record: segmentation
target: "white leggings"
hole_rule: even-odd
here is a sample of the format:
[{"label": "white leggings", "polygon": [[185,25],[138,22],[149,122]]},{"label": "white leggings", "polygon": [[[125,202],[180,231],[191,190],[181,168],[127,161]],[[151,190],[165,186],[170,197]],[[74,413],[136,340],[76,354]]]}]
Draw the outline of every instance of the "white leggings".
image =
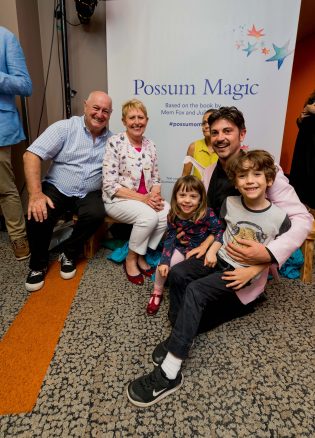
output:
[{"label": "white leggings", "polygon": [[[155,274],[155,277],[154,290],[156,289],[162,293],[163,292],[163,288],[167,277],[162,277],[157,267]],[[185,260],[185,256],[179,251],[175,249],[171,258],[170,263],[170,267],[171,267]]]},{"label": "white leggings", "polygon": [[114,219],[118,220],[123,223],[133,224],[133,226],[129,242],[129,248],[138,254],[145,255],[148,247],[152,249],[156,249],[167,227],[167,216],[170,207],[168,203],[164,200],[164,210],[157,212],[143,202],[134,200],[121,200],[110,204],[105,204],[106,213]]}]

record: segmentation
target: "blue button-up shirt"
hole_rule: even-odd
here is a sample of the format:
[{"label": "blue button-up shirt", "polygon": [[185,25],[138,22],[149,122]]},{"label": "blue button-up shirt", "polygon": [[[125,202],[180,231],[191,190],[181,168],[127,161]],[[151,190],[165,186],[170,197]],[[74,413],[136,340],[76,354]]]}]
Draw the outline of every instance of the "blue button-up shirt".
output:
[{"label": "blue button-up shirt", "polygon": [[44,160],[53,160],[44,180],[52,184],[62,193],[69,197],[74,196],[82,198],[89,192],[101,189],[102,181],[102,163],[106,141],[112,134],[108,129],[94,140],[84,121],[84,116],[74,116],[69,119],[58,121],[50,126],[31,144],[27,150],[37,155]]},{"label": "blue button-up shirt", "polygon": [[32,93],[32,83],[27,69],[23,52],[21,47],[15,35],[5,28],[0,26],[0,146],[6,146],[16,144],[25,138],[22,126],[18,112],[16,108],[15,99],[15,95],[28,96]]}]

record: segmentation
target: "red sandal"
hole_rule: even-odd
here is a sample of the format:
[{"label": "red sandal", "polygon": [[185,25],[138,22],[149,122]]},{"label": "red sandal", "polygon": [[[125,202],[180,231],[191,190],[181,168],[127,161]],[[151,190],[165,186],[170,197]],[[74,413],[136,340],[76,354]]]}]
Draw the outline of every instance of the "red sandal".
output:
[{"label": "red sandal", "polygon": [[157,294],[153,292],[151,295],[150,300],[147,306],[147,314],[149,315],[153,315],[157,313],[160,307],[160,305],[163,299],[163,294]]},{"label": "red sandal", "polygon": [[123,268],[126,274],[128,280],[132,283],[136,285],[143,285],[144,281],[143,275],[141,273],[137,275],[133,276],[128,274],[126,266],[126,262],[124,260],[123,264]]}]

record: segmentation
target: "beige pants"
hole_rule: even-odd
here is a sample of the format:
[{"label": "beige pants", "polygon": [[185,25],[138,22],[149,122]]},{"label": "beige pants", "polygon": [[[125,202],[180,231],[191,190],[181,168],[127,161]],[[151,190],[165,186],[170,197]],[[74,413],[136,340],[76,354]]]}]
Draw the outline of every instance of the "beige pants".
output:
[{"label": "beige pants", "polygon": [[139,201],[133,200],[122,200],[111,204],[105,204],[105,208],[106,214],[123,223],[133,224],[133,226],[129,242],[129,248],[138,254],[145,255],[148,247],[154,250],[156,249],[167,227],[167,216],[170,206],[165,200],[163,211],[157,212],[147,205]]},{"label": "beige pants", "polygon": [[15,182],[15,178],[11,163],[11,146],[7,146],[3,147],[0,147],[0,204],[9,236],[12,241],[26,236],[24,215],[20,197]]}]

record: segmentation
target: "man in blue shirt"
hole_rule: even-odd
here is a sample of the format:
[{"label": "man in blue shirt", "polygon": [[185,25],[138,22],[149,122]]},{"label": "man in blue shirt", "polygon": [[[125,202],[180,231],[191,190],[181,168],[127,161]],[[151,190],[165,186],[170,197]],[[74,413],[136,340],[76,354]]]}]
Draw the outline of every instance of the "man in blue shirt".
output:
[{"label": "man in blue shirt", "polygon": [[[29,147],[24,155],[24,168],[29,196],[27,229],[31,252],[30,269],[25,285],[28,291],[40,290],[43,285],[48,266],[48,250],[55,224],[62,214],[68,211],[77,214],[78,219],[69,238],[63,242],[63,252],[60,256],[61,267],[60,274],[63,279],[72,279],[76,272],[76,259],[81,252],[85,241],[94,233],[104,220],[105,212],[101,194],[102,174],[102,163],[106,140],[113,134],[107,129],[112,110],[112,102],[110,97],[102,91],[92,91],[84,104],[84,116],[74,116],[69,119],[56,122],[46,129]],[[41,181],[41,160],[51,160],[51,165],[42,183]]]},{"label": "man in blue shirt", "polygon": [[21,47],[15,35],[5,28],[0,26],[0,140],[0,204],[14,253],[17,260],[22,260],[28,258],[30,254],[29,246],[26,235],[24,214],[19,194],[15,183],[15,179],[11,163],[11,147],[21,142],[25,137],[15,101],[15,96],[29,96],[32,92],[32,83],[27,69],[23,52]]}]

